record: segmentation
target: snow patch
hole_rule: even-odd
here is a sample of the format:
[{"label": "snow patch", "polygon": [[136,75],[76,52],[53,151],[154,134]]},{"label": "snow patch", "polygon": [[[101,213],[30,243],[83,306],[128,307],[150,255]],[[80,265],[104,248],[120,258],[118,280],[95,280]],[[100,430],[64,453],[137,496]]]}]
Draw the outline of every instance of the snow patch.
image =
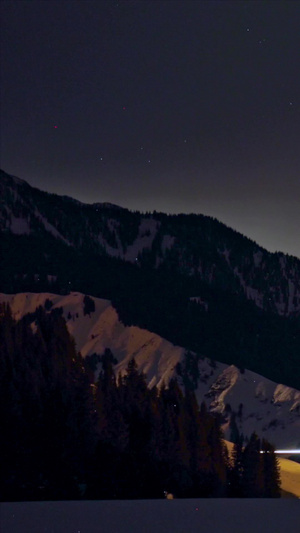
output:
[{"label": "snow patch", "polygon": [[48,221],[39,211],[35,210],[35,215],[38,220],[43,224],[44,228],[56,238],[60,239],[70,246],[71,246],[71,243],[61,235],[61,233],[51,224]]},{"label": "snow patch", "polygon": [[152,246],[153,242],[158,230],[160,223],[152,218],[142,218],[140,224],[137,237],[133,244],[128,247],[123,257],[127,261],[135,262],[137,258],[139,253],[146,249],[150,250]]},{"label": "snow patch", "polygon": [[13,215],[11,215],[10,229],[13,234],[20,235],[26,235],[30,234],[30,227],[27,219],[26,218],[16,217]]}]

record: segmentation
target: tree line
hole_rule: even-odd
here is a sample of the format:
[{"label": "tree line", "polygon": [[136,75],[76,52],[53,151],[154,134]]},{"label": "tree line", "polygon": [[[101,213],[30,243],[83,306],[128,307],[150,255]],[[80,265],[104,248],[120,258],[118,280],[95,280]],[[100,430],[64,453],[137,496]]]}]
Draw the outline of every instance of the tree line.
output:
[{"label": "tree line", "polygon": [[[215,358],[222,362],[251,370],[272,380],[300,389],[299,363],[300,343],[300,324],[298,316],[284,317],[272,312],[259,309],[254,302],[247,299],[236,276],[234,277],[224,258],[218,256],[205,260],[206,252],[199,251],[203,262],[207,263],[204,274],[189,267],[182,270],[178,264],[177,252],[172,249],[162,263],[156,266],[157,253],[147,262],[145,258],[134,264],[90,250],[78,250],[48,234],[16,235],[1,233],[0,237],[2,254],[0,266],[0,282],[3,292],[9,293],[28,292],[50,292],[56,294],[66,294],[73,290],[101,298],[110,299],[124,325],[135,325],[152,331],[173,343],[183,346],[208,358]],[[204,305],[190,298],[200,296]],[[269,298],[266,284],[265,297]]]},{"label": "tree line", "polygon": [[277,461],[272,446],[253,435],[244,449],[239,438],[236,443],[232,461],[228,456],[221,429],[221,420],[209,412],[203,402],[199,408],[193,389],[180,387],[176,379],[172,379],[167,386],[148,388],[146,376],[138,370],[134,359],[130,360],[124,375],[116,376],[114,371],[115,359],[110,350],[83,358],[77,353],[74,341],[68,332],[62,309],[47,309],[40,307],[32,314],[15,321],[8,305],[2,303],[0,311],[0,500],[29,500],[161,498],[166,491],[178,497],[263,496],[279,496],[279,477]]}]

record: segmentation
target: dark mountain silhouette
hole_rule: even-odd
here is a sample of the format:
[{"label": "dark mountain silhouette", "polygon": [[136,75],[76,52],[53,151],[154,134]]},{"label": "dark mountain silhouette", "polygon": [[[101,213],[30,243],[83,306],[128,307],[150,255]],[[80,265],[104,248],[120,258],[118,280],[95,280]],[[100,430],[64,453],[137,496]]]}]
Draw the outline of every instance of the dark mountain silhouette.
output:
[{"label": "dark mountain silhouette", "polygon": [[257,372],[275,381],[300,389],[299,363],[300,352],[300,260],[282,253],[269,253],[257,244],[213,218],[201,215],[168,215],[156,212],[143,214],[105,203],[87,205],[71,198],[47,193],[32,187],[27,183],[2,171],[0,176],[1,282],[2,292],[43,291],[65,294],[73,290],[112,300],[124,324],[135,324],[158,333],[171,341],[205,356]]}]

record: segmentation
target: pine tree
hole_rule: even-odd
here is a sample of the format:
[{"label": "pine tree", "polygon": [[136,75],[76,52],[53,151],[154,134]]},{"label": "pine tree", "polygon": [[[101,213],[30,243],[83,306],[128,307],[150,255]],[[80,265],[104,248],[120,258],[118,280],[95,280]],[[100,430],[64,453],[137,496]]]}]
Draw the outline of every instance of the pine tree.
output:
[{"label": "pine tree", "polygon": [[243,485],[243,436],[239,434],[236,434],[236,441],[234,444],[230,463],[229,468],[229,488],[228,492],[229,496],[234,497],[242,497]]},{"label": "pine tree", "polygon": [[5,436],[2,449],[5,453],[1,456],[5,463],[2,473],[1,489],[5,499],[11,494],[10,499],[38,499],[46,496],[51,499],[60,498],[78,497],[77,480],[85,476],[87,458],[92,452],[94,444],[94,433],[93,414],[95,410],[89,382],[85,373],[80,355],[76,353],[74,342],[69,335],[64,321],[59,313],[48,313],[40,307],[36,315],[36,333],[32,331],[30,324],[32,316],[25,317],[16,323],[5,310],[0,319],[0,338],[4,356],[1,360],[0,382],[0,394],[4,393],[0,410],[0,424]]},{"label": "pine tree", "polygon": [[84,310],[83,308],[84,316],[88,314],[90,316],[91,313],[95,312],[95,303],[93,299],[90,296],[86,295],[85,295],[83,300],[83,304]]},{"label": "pine tree", "polygon": [[260,452],[260,441],[255,432],[250,437],[249,443],[245,447],[243,454],[243,475],[242,480],[243,496],[248,497],[253,497],[257,498],[263,496],[264,486],[264,477],[262,459]]},{"label": "pine tree", "polygon": [[159,451],[160,456],[164,469],[164,486],[166,491],[174,493],[178,496],[187,496],[192,486],[192,481],[190,473],[190,452],[188,448],[188,441],[186,431],[186,416],[184,402],[184,397],[176,379],[171,379],[168,388],[162,387],[160,391],[159,400],[160,423],[159,442],[160,442]]},{"label": "pine tree", "polygon": [[126,449],[127,457],[127,464],[125,465],[127,474],[128,492],[130,497],[148,497],[149,493],[149,487],[153,486],[152,479],[152,473],[151,469],[153,454],[151,450],[153,430],[152,401],[151,393],[148,388],[145,375],[138,371],[136,362],[133,357],[129,362],[124,376],[121,378],[119,388],[122,410],[122,414],[127,425],[129,434],[128,445]]},{"label": "pine tree", "polygon": [[277,459],[274,448],[267,440],[263,439],[262,442],[262,453],[263,473],[264,481],[263,496],[269,498],[277,498],[281,496],[280,487],[280,472],[278,459]]},{"label": "pine tree", "polygon": [[99,358],[102,365],[102,369],[100,373],[96,387],[96,407],[98,415],[98,419],[97,424],[99,437],[101,441],[111,445],[120,451],[124,450],[127,446],[129,437],[128,426],[124,419],[122,412],[120,393],[117,384],[113,366],[117,361],[109,349],[105,349],[104,354]]},{"label": "pine tree", "polygon": [[227,451],[223,439],[224,438],[219,419],[215,416],[211,416],[211,427],[208,436],[208,443],[211,449],[210,458],[211,456],[211,491],[214,496],[219,496],[224,495],[227,478]]}]

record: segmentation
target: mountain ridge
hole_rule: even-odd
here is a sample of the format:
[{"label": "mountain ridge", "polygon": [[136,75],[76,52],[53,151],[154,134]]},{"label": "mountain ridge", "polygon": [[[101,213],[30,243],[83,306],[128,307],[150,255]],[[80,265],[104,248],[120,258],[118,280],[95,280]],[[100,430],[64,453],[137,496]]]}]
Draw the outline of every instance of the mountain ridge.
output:
[{"label": "mountain ridge", "polygon": [[[8,175],[1,170],[1,189],[3,201],[0,217],[0,228],[3,233],[9,231],[13,234],[33,234],[43,231],[61,240],[70,246],[84,250],[91,249],[97,253],[114,257],[143,266],[148,264],[155,268],[169,260],[182,272],[192,275],[199,275],[208,281],[217,276],[216,269],[222,272],[226,278],[223,284],[229,283],[231,287],[240,289],[249,300],[253,300],[261,308],[271,310],[283,315],[300,312],[300,259],[279,252],[269,253],[255,242],[213,218],[202,215],[168,215],[161,213],[144,214],[106,203],[85,204],[72,198],[43,192],[31,186],[23,180]],[[269,288],[265,302],[258,288],[263,281]],[[280,291],[276,291],[274,285],[281,281]],[[75,222],[76,217],[81,220]]]},{"label": "mountain ridge", "polygon": [[[183,382],[177,371],[178,363],[184,364],[186,350],[182,347],[174,345],[152,332],[133,326],[124,326],[119,320],[117,313],[109,301],[91,297],[96,309],[86,314],[84,310],[84,294],[75,292],[68,295],[57,295],[49,293],[27,293],[12,295],[0,294],[0,301],[10,304],[15,319],[19,320],[27,313],[33,313],[40,306],[45,307],[45,302],[52,303],[51,309],[62,307],[69,332],[74,337],[77,349],[84,358],[95,353],[102,354],[106,348],[110,348],[118,362],[115,367],[116,374],[124,374],[131,358],[135,357],[139,370],[146,374],[149,387],[167,385],[172,377],[176,376],[183,387]],[[249,437],[254,430],[262,437],[266,438],[279,448],[300,448],[300,392],[282,384],[277,384],[257,374],[245,369],[241,372],[238,368],[217,361],[213,362],[204,358],[197,361],[198,372],[197,385],[195,391],[199,404],[204,400],[211,411],[223,415],[223,428],[227,437],[230,438],[232,430],[229,424],[233,413],[240,432]]]},{"label": "mountain ridge", "polygon": [[92,207],[96,209],[109,209],[125,211],[133,214],[137,213],[142,216],[149,217],[157,216],[160,217],[202,217],[216,222],[233,233],[234,233],[256,246],[261,250],[271,255],[276,255],[285,256],[296,259],[298,262],[300,260],[297,256],[278,250],[271,252],[252,238],[245,235],[240,231],[219,220],[214,216],[198,214],[194,212],[186,213],[168,213],[154,210],[152,211],[141,211],[132,209],[106,201],[102,202],[94,202],[92,203],[84,202],[68,195],[61,195],[57,193],[43,191],[37,187],[31,185],[25,180],[10,174],[1,169],[0,170],[0,178],[7,180],[7,179],[15,181],[15,184],[24,185],[34,191],[38,191],[43,194],[58,198],[60,198],[78,205],[88,207]]},{"label": "mountain ridge", "polygon": [[105,204],[82,204],[76,200],[44,192],[8,175],[2,171],[0,175],[0,234],[3,258],[0,268],[2,290],[7,293],[30,292],[48,292],[64,294],[77,290],[97,297],[111,300],[124,324],[142,327],[155,332],[172,342],[197,352],[203,356],[215,359],[260,373],[275,381],[282,380],[289,385],[300,389],[299,365],[300,343],[300,259],[280,253],[269,253],[254,242],[214,219],[203,215],[169,215],[154,212],[144,214]]}]

